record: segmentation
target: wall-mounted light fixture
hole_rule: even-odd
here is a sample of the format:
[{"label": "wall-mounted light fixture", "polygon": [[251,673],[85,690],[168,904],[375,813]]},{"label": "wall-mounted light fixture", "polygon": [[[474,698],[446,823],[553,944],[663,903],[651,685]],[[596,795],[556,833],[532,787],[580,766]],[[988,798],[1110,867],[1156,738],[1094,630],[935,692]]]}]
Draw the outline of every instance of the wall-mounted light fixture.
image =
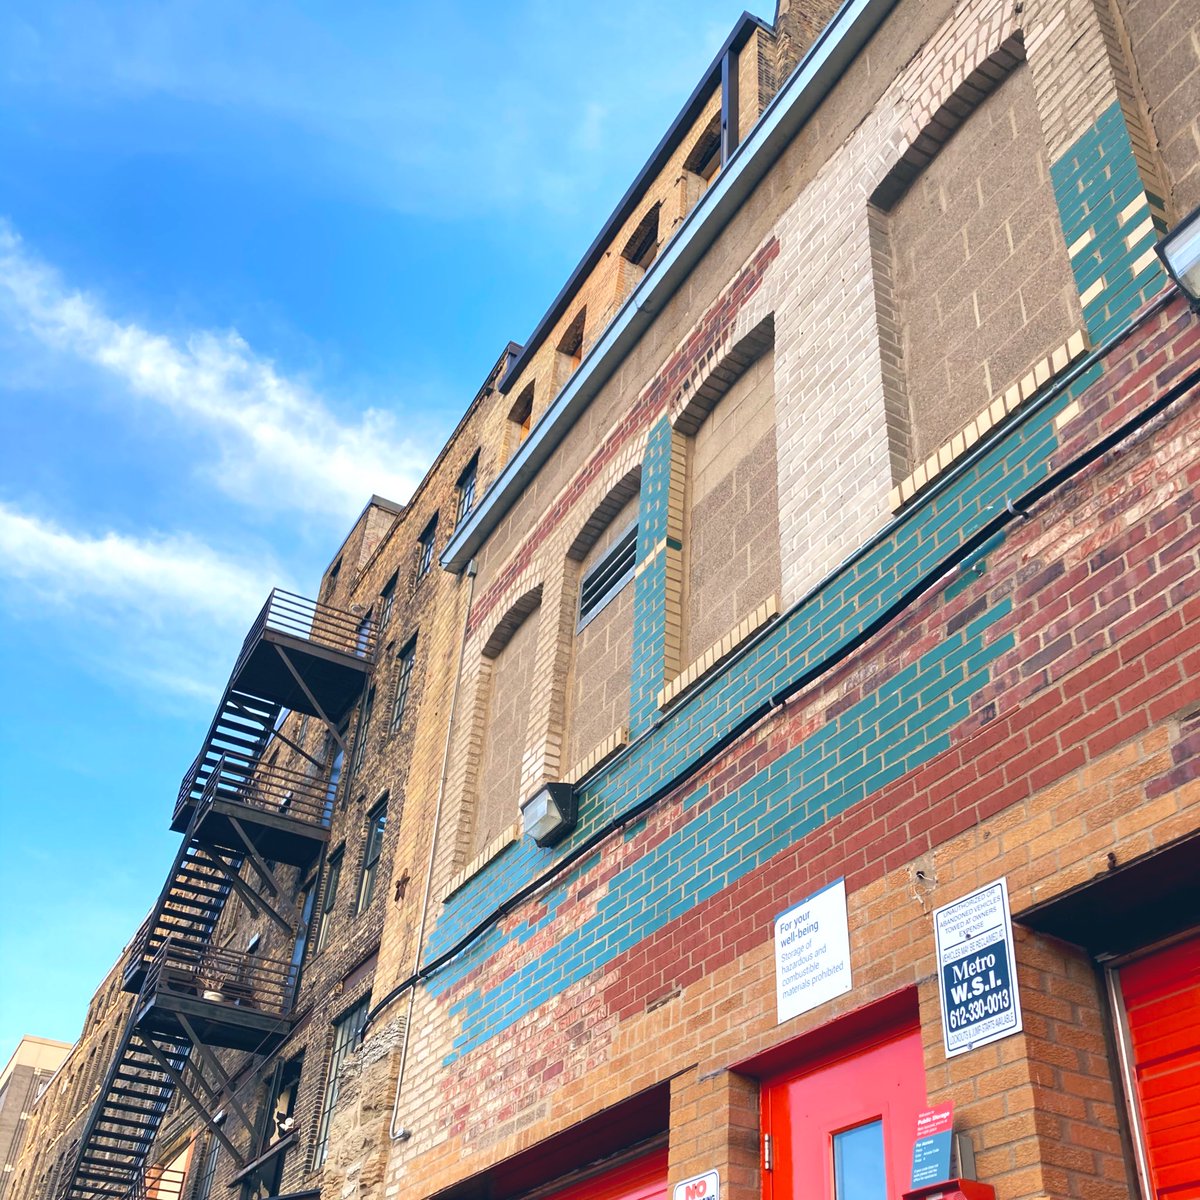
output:
[{"label": "wall-mounted light fixture", "polygon": [[556,844],[574,828],[577,817],[577,803],[573,785],[565,782],[551,782],[544,785],[524,801],[520,805],[524,833],[533,837],[537,845],[545,847]]},{"label": "wall-mounted light fixture", "polygon": [[1185,218],[1164,238],[1157,244],[1156,250],[1168,273],[1187,298],[1193,310],[1200,312],[1200,207]]}]

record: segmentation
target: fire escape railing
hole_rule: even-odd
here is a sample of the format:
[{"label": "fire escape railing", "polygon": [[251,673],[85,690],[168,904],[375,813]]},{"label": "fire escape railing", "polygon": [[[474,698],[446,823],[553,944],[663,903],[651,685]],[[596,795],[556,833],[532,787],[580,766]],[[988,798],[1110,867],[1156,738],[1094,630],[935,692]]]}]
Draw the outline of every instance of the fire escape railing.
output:
[{"label": "fire escape railing", "polygon": [[[280,726],[289,708],[319,717],[342,749],[345,718],[360,698],[375,654],[377,636],[370,614],[357,615],[277,589],[272,592],[248,632],[204,744],[179,790],[173,824],[185,836],[157,904],[130,944],[124,971],[125,987],[139,996],[90,1113],[59,1196],[68,1200],[175,1200],[178,1190],[170,1168],[146,1165],[170,1100],[178,1091],[240,1166],[243,1158],[214,1113],[227,1108],[253,1137],[252,1127],[212,1046],[266,1054],[285,1037],[293,1022],[298,965],[212,945],[213,934],[231,891],[295,938],[302,919],[274,874],[272,858],[292,865],[309,862],[327,836],[331,807],[322,762],[287,737]],[[302,773],[262,758],[276,737],[306,759],[314,770]]]},{"label": "fire escape railing", "polygon": [[[332,807],[327,796],[327,786],[323,778],[274,764],[248,768],[243,759],[224,754],[210,772],[195,808],[202,815],[215,802],[233,804],[289,818],[307,825],[328,828]],[[179,818],[190,802],[190,794],[177,799],[175,817]]]},{"label": "fire escape railing", "polygon": [[289,961],[267,959],[250,953],[211,946],[199,951],[188,947],[180,947],[169,939],[160,947],[147,972],[139,999],[139,1004],[167,995],[195,998],[235,1008],[253,1009],[266,1014],[282,1016],[290,1012],[294,1001],[297,967]]}]

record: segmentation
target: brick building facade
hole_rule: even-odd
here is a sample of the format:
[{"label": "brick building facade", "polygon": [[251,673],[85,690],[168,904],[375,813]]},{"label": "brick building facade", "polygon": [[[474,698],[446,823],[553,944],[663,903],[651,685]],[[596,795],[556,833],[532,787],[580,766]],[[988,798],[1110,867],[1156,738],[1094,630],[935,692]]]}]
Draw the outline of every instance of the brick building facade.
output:
[{"label": "brick building facade", "polygon": [[29,1115],[35,1100],[39,1097],[71,1050],[71,1044],[28,1035],[23,1037],[0,1074],[0,1200],[6,1196],[25,1137]]},{"label": "brick building facade", "polygon": [[[254,628],[175,810],[182,854],[121,971],[138,998],[73,1159],[56,1182],[27,1167],[20,1200],[138,1193],[359,1198],[657,1197],[688,1179],[737,1197],[898,1196],[909,1187],[918,1112],[952,1103],[958,1169],[1006,1198],[1188,1195],[1200,1185],[1188,1097],[1200,1094],[1200,634],[1199,323],[1159,269],[1154,243],[1200,200],[1200,16],[1193,6],[1135,0],[854,0],[841,7],[783,2],[772,26],[744,15],[564,289],[523,346],[507,346],[425,480],[404,507],[374,498],[330,566],[316,603],[275,596]],[[1015,960],[943,1016],[934,912],[1002,880]],[[822,971],[790,990],[776,919],[820,895],[822,917],[804,926]],[[577,805],[577,824],[552,846],[523,833],[520,805],[545,788]],[[1021,1027],[956,1050],[950,1025],[978,1021],[989,1003]],[[838,984],[810,1005],[792,999],[828,973]],[[846,956],[819,928],[845,921]]]}]

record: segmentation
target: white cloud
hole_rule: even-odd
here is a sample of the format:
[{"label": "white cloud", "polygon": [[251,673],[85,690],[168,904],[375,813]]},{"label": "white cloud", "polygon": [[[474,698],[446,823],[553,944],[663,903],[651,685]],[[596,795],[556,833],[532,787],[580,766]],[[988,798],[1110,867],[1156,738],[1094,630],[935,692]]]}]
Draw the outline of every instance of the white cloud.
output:
[{"label": "white cloud", "polygon": [[168,536],[138,540],[111,532],[95,537],[79,536],[0,502],[0,573],[24,582],[44,599],[73,607],[100,603],[138,612],[142,619],[157,624],[184,614],[225,624],[247,624],[265,598],[263,569],[230,561],[191,536]]},{"label": "white cloud", "polygon": [[368,408],[353,425],[340,422],[324,403],[305,386],[280,374],[270,360],[259,357],[236,331],[220,334],[200,330],[179,340],[110,317],[93,297],[67,287],[55,269],[31,255],[13,229],[0,219],[0,311],[12,325],[58,353],[66,353],[109,372],[136,395],[153,402],[211,438],[219,452],[207,471],[214,484],[241,502],[324,514],[339,523],[357,514],[372,492],[404,501],[422,476],[429,454],[401,434],[394,413]]},{"label": "white cloud", "polygon": [[0,583],[9,594],[9,607],[31,614],[48,610],[68,617],[63,634],[78,641],[77,652],[110,674],[115,671],[151,691],[210,702],[222,682],[240,639],[278,578],[272,562],[237,562],[188,535],[136,538],[111,532],[94,536],[78,534],[0,502]]}]

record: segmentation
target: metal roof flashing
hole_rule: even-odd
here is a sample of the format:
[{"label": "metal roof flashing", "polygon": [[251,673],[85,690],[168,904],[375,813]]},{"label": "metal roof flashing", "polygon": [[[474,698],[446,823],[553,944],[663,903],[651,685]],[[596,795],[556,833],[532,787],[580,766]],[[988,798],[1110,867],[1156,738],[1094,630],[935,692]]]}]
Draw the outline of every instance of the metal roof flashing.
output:
[{"label": "metal roof flashing", "polygon": [[438,562],[452,573],[461,573],[607,380],[706,252],[880,24],[897,0],[845,0],[714,180],[587,353],[577,370],[451,537]]}]

